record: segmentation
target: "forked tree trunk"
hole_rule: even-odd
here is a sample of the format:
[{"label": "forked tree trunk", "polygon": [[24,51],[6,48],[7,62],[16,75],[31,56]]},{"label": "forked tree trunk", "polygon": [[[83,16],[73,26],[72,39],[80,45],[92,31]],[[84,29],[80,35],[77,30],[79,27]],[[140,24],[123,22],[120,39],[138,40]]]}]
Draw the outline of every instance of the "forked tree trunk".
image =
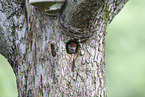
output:
[{"label": "forked tree trunk", "polygon": [[[6,57],[11,65],[15,73],[17,81],[18,96],[21,97],[71,97],[106,97],[105,78],[105,39],[106,29],[108,25],[119,11],[123,8],[124,4],[129,0],[66,0],[65,4],[59,13],[55,16],[49,16],[44,13],[35,7],[30,5],[27,0],[1,0],[0,3],[0,53]],[[76,54],[68,54],[66,51],[66,43],[71,40],[76,40],[79,44],[79,48]]]}]

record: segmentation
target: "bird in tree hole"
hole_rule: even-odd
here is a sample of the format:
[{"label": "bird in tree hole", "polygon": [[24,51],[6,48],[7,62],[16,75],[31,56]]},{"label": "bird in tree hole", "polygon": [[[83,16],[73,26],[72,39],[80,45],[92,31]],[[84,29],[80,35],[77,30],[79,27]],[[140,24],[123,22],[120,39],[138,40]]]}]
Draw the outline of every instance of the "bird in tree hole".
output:
[{"label": "bird in tree hole", "polygon": [[77,54],[79,47],[79,43],[74,40],[71,40],[67,42],[66,45],[66,49],[67,53],[72,55],[73,59],[71,70],[74,71],[75,64],[75,60],[77,56]]},{"label": "bird in tree hole", "polygon": [[75,54],[77,51],[78,47],[78,43],[73,41],[69,41],[66,45],[67,53],[70,54]]}]

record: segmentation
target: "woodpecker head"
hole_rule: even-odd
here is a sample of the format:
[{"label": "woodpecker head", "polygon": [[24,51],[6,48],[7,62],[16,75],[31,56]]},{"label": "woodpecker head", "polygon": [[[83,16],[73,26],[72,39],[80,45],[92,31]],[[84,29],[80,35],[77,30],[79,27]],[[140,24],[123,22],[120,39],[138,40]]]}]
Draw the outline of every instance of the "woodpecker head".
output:
[{"label": "woodpecker head", "polygon": [[78,48],[78,42],[74,41],[69,41],[66,45],[66,47],[67,53],[72,54],[77,52]]}]

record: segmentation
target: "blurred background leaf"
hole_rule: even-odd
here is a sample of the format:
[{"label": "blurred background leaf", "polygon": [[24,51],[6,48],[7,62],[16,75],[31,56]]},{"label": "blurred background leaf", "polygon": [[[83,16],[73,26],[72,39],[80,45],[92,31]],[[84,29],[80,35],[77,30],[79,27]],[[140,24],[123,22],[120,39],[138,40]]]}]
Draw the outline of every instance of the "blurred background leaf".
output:
[{"label": "blurred background leaf", "polygon": [[118,14],[108,28],[108,34],[106,37],[106,72],[107,76],[106,81],[107,91],[108,97],[145,97],[145,0],[129,0],[129,1],[125,6],[123,10]]},{"label": "blurred background leaf", "polygon": [[13,71],[6,59],[1,55],[0,56],[0,97],[17,97],[16,81],[16,79]]},{"label": "blurred background leaf", "polygon": [[[118,14],[110,25],[107,30],[108,34],[106,37],[106,84],[108,97],[145,97],[145,0],[130,0],[125,6],[122,11]],[[15,76],[10,66],[5,58],[0,55],[0,97],[17,97],[16,80]]]}]

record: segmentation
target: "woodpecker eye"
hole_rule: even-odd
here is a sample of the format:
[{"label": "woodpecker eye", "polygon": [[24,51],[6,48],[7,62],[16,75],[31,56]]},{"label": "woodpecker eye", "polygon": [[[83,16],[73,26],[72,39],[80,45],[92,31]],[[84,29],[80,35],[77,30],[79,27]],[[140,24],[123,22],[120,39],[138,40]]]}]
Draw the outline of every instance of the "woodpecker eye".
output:
[{"label": "woodpecker eye", "polygon": [[67,42],[66,45],[66,50],[68,54],[75,54],[78,50],[78,42],[74,41],[75,40],[71,40]]}]

